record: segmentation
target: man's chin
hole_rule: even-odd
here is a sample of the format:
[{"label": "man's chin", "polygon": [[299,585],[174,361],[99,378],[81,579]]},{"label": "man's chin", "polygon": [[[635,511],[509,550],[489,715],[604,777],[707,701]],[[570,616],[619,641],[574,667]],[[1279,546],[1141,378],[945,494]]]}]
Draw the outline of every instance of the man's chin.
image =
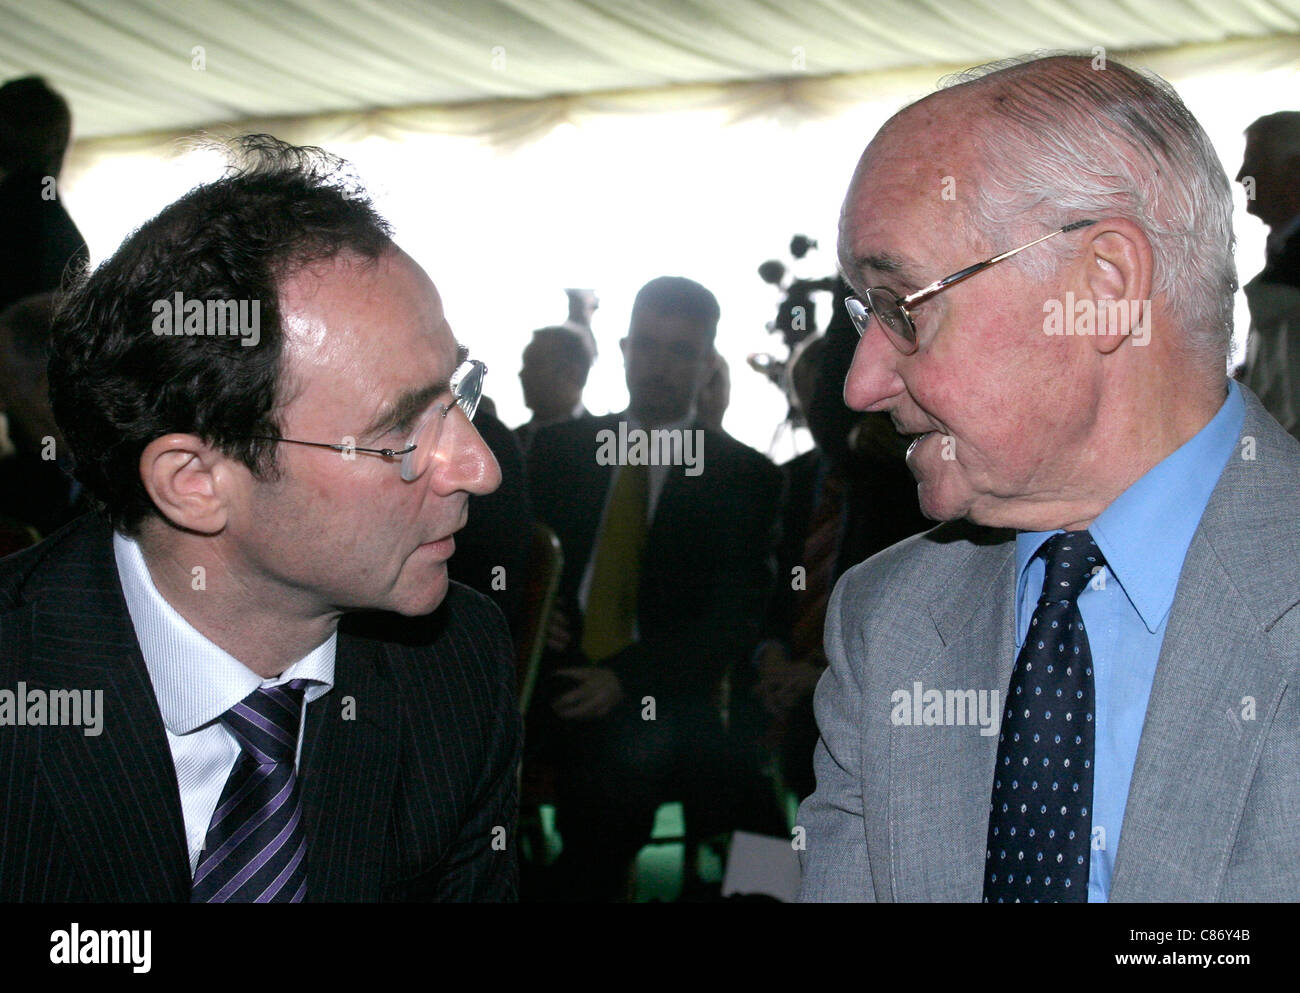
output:
[{"label": "man's chin", "polygon": [[945,490],[938,481],[928,481],[918,476],[918,504],[925,517],[937,522],[947,522],[971,517],[969,500],[959,499],[957,495]]},{"label": "man's chin", "polygon": [[445,563],[436,563],[436,569],[431,572],[424,570],[425,576],[419,577],[403,577],[388,599],[388,603],[382,608],[407,617],[417,617],[431,613],[441,605],[447,594],[450,581]]}]

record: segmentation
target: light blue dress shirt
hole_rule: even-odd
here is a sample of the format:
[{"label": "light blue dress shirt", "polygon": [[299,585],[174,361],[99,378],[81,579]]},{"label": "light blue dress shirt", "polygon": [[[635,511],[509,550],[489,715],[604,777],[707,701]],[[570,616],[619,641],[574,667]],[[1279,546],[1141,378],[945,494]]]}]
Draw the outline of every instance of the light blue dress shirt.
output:
[{"label": "light blue dress shirt", "polygon": [[[115,558],[126,603],[159,706],[176,772],[192,874],[196,867],[214,811],[242,749],[237,740],[217,718],[260,686],[276,686],[297,678],[311,681],[304,691],[304,706],[328,692],[333,687],[337,632],[275,678],[265,680],[196,630],[157,590],[137,542],[116,532],[113,538]],[[298,755],[300,761],[304,721],[300,721]]]},{"label": "light blue dress shirt", "polygon": [[[1156,668],[1184,560],[1214,487],[1236,446],[1244,421],[1244,405],[1236,382],[1229,382],[1227,399],[1209,423],[1191,439],[1141,477],[1107,507],[1088,529],[1108,564],[1083,591],[1078,599],[1093,661],[1096,715],[1092,839],[1088,893],[1089,902],[1107,901],[1129,788]],[[1017,535],[1017,652],[1023,643],[1044,581],[1045,564],[1036,551],[1054,532],[1022,532]]]}]

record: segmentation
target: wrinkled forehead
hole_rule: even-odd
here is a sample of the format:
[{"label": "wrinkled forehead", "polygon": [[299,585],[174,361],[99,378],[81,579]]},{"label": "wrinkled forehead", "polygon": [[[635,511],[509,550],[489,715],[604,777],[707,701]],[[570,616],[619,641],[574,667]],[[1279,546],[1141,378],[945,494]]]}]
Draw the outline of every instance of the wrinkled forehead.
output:
[{"label": "wrinkled forehead", "polygon": [[862,154],[844,200],[840,218],[838,250],[842,269],[851,276],[855,259],[885,249],[903,232],[909,237],[955,228],[965,223],[962,209],[973,193],[980,178],[979,129],[970,116],[969,102],[941,92],[900,112],[881,129]]}]

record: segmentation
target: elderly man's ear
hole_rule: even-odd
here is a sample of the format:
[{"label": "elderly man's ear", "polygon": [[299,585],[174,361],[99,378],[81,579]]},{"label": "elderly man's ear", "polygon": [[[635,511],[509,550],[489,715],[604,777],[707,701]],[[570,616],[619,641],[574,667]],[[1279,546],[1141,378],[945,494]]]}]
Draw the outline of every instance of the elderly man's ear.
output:
[{"label": "elderly man's ear", "polygon": [[[1149,318],[1152,277],[1152,250],[1146,235],[1137,225],[1124,218],[1106,218],[1083,231],[1085,242],[1075,273],[1078,281],[1083,284],[1083,292],[1076,291],[1076,299],[1090,298],[1097,307],[1097,333],[1090,338],[1094,346],[1101,353],[1112,353],[1128,336],[1144,342],[1149,326],[1137,326]],[[1124,306],[1115,306],[1121,300]]]},{"label": "elderly man's ear", "polygon": [[227,525],[232,497],[238,485],[231,459],[195,435],[174,433],[159,437],[149,444],[142,453],[139,465],[142,481],[152,500],[164,517],[178,527],[201,534],[217,534]]}]

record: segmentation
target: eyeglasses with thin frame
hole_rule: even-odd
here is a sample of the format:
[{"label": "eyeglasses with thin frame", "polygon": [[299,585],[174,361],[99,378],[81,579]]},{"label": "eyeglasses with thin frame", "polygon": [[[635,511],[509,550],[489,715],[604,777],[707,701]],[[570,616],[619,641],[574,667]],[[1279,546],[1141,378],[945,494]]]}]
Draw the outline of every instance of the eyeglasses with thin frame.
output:
[{"label": "eyeglasses with thin frame", "polygon": [[411,483],[423,475],[437,450],[448,414],[453,407],[459,406],[469,421],[473,420],[480,401],[487,368],[483,361],[470,359],[455,368],[450,380],[451,403],[435,403],[422,415],[402,448],[364,448],[351,445],[306,441],[270,436],[251,435],[247,437],[328,449],[348,454],[361,453],[401,460],[401,478]]},{"label": "eyeglasses with thin frame", "polygon": [[867,333],[870,316],[875,315],[892,344],[904,355],[914,354],[918,348],[917,334],[910,310],[942,291],[1056,235],[1073,231],[1095,224],[1096,220],[1081,220],[1073,222],[1021,246],[960,270],[901,298],[890,289],[883,287],[868,288],[865,292],[865,303],[852,296],[846,300],[846,308],[860,337]]}]

